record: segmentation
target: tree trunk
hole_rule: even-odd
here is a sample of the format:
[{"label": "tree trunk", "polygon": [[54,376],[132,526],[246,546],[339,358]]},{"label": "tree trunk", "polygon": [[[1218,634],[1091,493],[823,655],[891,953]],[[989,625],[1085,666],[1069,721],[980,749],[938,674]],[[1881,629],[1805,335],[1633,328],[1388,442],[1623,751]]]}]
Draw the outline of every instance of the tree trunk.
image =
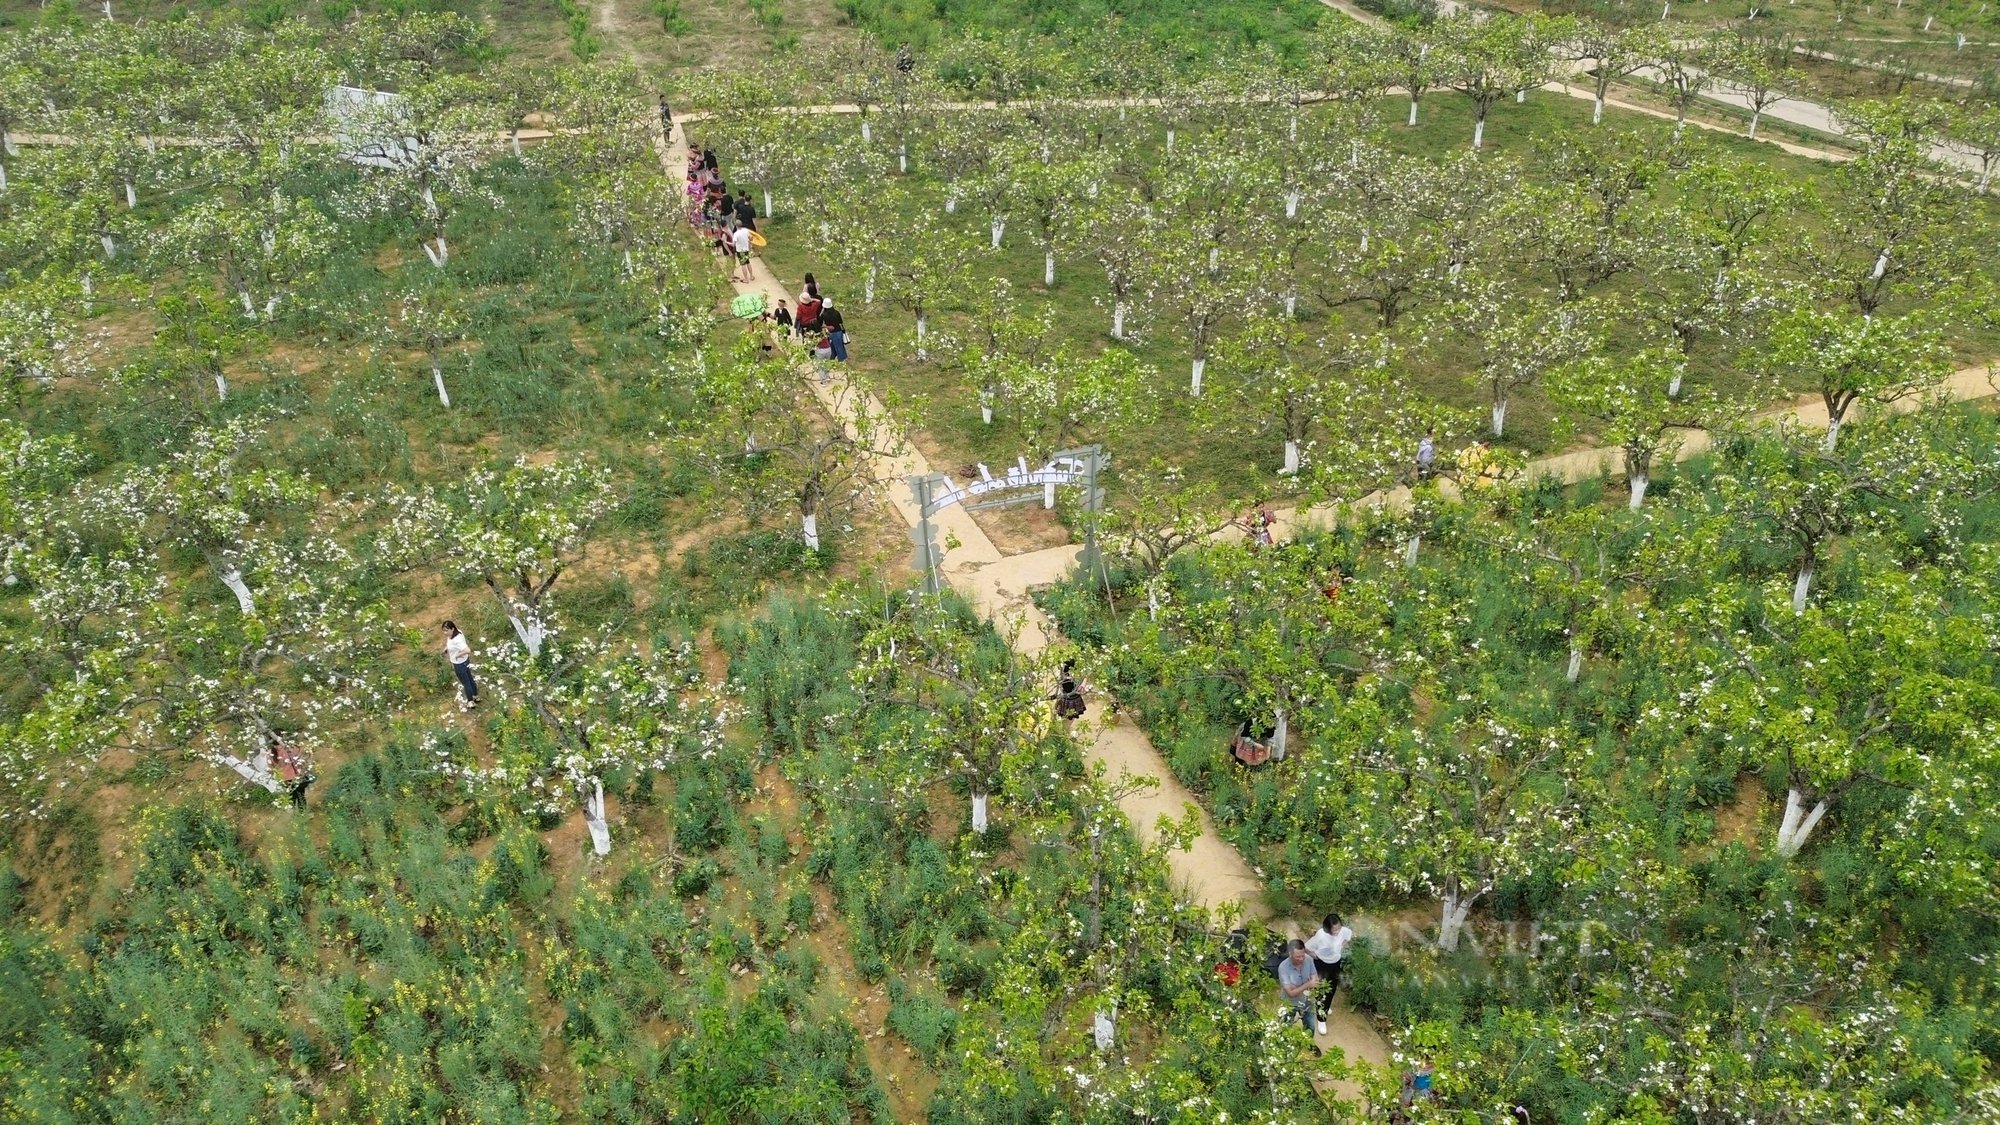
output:
[{"label": "tree trunk", "polygon": [[1415,127],[1417,123],[1419,100],[1413,95],[1409,104],[1407,123],[1408,127]]},{"label": "tree trunk", "polygon": [[1417,561],[1422,537],[1420,533],[1412,535],[1405,546],[1404,561],[1406,568],[1414,568]]},{"label": "tree trunk", "polygon": [[762,194],[765,205],[764,214],[765,219],[770,219],[774,212],[774,200],[771,192],[768,188],[762,189]]},{"label": "tree trunk", "polygon": [[955,193],[948,190],[945,200],[945,205],[944,209],[946,214],[955,214],[957,207],[958,199]]},{"label": "tree trunk", "polygon": [[1566,682],[1573,684],[1577,682],[1580,676],[1583,658],[1583,653],[1580,648],[1574,646],[1570,649],[1569,660],[1566,673]]},{"label": "tree trunk", "polygon": [[1802,615],[1805,611],[1811,586],[1816,568],[1816,560],[1809,556],[1796,575],[1792,599],[1792,605],[1795,615]]},{"label": "tree trunk", "polygon": [[1176,135],[1175,130],[1170,126],[1166,132],[1166,140],[1165,151],[1168,155],[1172,154],[1174,148]]},{"label": "tree trunk", "polygon": [[441,368],[433,363],[432,368],[434,383],[441,405],[447,409],[452,405],[442,377]]},{"label": "tree trunk", "polygon": [[1683,374],[1678,371],[1671,377],[1666,396],[1670,399],[1678,398],[1681,388],[1683,380]]},{"label": "tree trunk", "polygon": [[1525,87],[1517,91],[1515,100],[1517,104],[1525,104],[1527,90]]},{"label": "tree trunk", "polygon": [[1454,883],[1447,891],[1442,903],[1440,931],[1437,944],[1440,950],[1449,953],[1458,950],[1459,937],[1473,904],[1470,899],[1462,899]]},{"label": "tree trunk", "polygon": [[1126,312],[1126,307],[1124,301],[1114,301],[1111,331],[1112,338],[1124,340],[1124,323]]},{"label": "tree trunk", "polygon": [[122,185],[124,195],[128,210],[136,208],[136,195],[134,186],[130,180],[125,180]]},{"label": "tree trunk", "polygon": [[519,639],[532,658],[538,658],[543,643],[546,638],[546,630],[533,613],[518,605],[510,603],[510,609],[517,612],[508,612],[508,618]]},{"label": "tree trunk", "polygon": [[1644,467],[1628,470],[1628,487],[1630,492],[1628,506],[1630,511],[1639,511],[1644,502],[1649,485],[1649,473]]},{"label": "tree trunk", "polygon": [[1594,126],[1602,123],[1605,105],[1605,97],[1604,92],[1600,90],[1595,96],[1592,122]]},{"label": "tree trunk", "polygon": [[239,289],[238,294],[245,318],[253,321],[257,318],[254,304],[248,290]]},{"label": "tree trunk", "polygon": [[1215,273],[1219,267],[1219,247],[1212,246],[1209,252],[1208,265],[1208,269],[1211,274]]},{"label": "tree trunk", "polygon": [[863,142],[872,142],[872,134],[869,122],[864,115],[860,123]]},{"label": "tree trunk", "polygon": [[1288,220],[1296,217],[1302,198],[1302,192],[1297,187],[1287,190],[1285,197],[1285,216]]},{"label": "tree trunk", "polygon": [[919,360],[927,360],[926,336],[927,330],[927,317],[919,312],[916,316],[916,328],[915,332],[916,348],[916,355]]},{"label": "tree trunk", "polygon": [[1508,406],[1508,401],[1504,396],[1496,397],[1491,408],[1491,431],[1494,438],[1499,439],[1504,435],[1504,427]]},{"label": "tree trunk", "polygon": [[817,551],[821,547],[817,527],[817,519],[816,514],[808,513],[802,516],[802,531],[804,540],[808,549]]},{"label": "tree trunk", "polygon": [[101,234],[99,238],[101,247],[107,260],[115,260],[117,248],[116,240],[110,234]]},{"label": "tree trunk", "polygon": [[218,576],[220,580],[235,596],[241,613],[245,616],[253,616],[255,612],[255,603],[252,594],[244,580],[237,562],[232,556],[225,554],[221,559]]},{"label": "tree trunk", "polygon": [[1201,393],[1203,376],[1206,362],[1205,358],[1195,358],[1192,362],[1192,370],[1191,391],[1193,396],[1199,397]]},{"label": "tree trunk", "polygon": [[1044,275],[1045,285],[1052,287],[1055,283],[1055,276],[1056,256],[1052,249],[1045,251]]},{"label": "tree trunk", "polygon": [[1776,853],[1782,858],[1792,858],[1798,854],[1828,809],[1828,801],[1823,798],[1817,801],[1809,812],[1805,810],[1802,792],[1795,786],[1789,788],[1785,810],[1776,841]]},{"label": "tree trunk", "polygon": [[227,383],[225,375],[219,370],[213,373],[213,377],[216,387],[218,395],[218,401],[225,401],[227,393]]},{"label": "tree trunk", "polygon": [[866,272],[864,278],[864,305],[871,307],[875,301],[876,277],[876,269],[872,264]]},{"label": "tree trunk", "polygon": [[1844,421],[1845,406],[1839,413],[1829,412],[1829,420],[1826,435],[1823,441],[1823,451],[1830,454],[1835,450]]},{"label": "tree trunk", "polygon": [[977,833],[985,833],[989,828],[988,807],[988,795],[982,792],[977,792],[972,796],[971,807],[971,826],[973,831]]},{"label": "tree trunk", "polygon": [[903,174],[907,174],[908,170],[907,151],[907,143],[903,142],[899,144],[898,160],[899,164],[899,173]]},{"label": "tree trunk", "polygon": [[584,813],[586,823],[592,842],[594,854],[601,857],[608,854],[610,849],[610,837],[605,812],[605,806],[601,779],[591,778],[591,792],[585,794]]},{"label": "tree trunk", "polygon": [[1292,319],[1296,317],[1297,294],[1292,292],[1287,292],[1284,297],[1285,318]]},{"label": "tree trunk", "polygon": [[1757,133],[1762,111],[1761,108],[1754,108],[1750,119],[1747,134],[1749,139],[1755,140],[1757,137]]},{"label": "tree trunk", "polygon": [[990,228],[991,239],[990,243],[991,249],[996,250],[1000,248],[1007,222],[1006,216],[996,216],[991,219]]},{"label": "tree trunk", "polygon": [[1483,132],[1485,121],[1484,117],[1482,116],[1475,120],[1475,129],[1473,137],[1472,146],[1475,151],[1480,150],[1483,146]]},{"label": "tree trunk", "polygon": [[1280,475],[1296,475],[1300,468],[1300,447],[1298,441],[1287,439],[1284,446],[1284,464],[1280,471]]},{"label": "tree trunk", "polygon": [[522,147],[520,143],[520,128],[517,123],[510,131],[510,143],[513,155],[516,159],[523,157]]},{"label": "tree trunk", "polygon": [[1282,761],[1287,755],[1288,749],[1289,724],[1287,711],[1278,707],[1275,711],[1275,727],[1272,745],[1272,759]]}]

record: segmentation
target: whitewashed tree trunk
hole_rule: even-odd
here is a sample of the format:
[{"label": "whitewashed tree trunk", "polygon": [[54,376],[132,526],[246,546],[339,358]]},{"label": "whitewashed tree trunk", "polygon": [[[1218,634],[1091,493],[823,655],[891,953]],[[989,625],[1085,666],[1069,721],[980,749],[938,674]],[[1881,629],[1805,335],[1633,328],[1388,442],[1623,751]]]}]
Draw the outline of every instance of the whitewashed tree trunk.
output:
[{"label": "whitewashed tree trunk", "polygon": [[508,618],[519,639],[532,658],[538,658],[543,644],[546,638],[546,629],[535,615],[524,606],[514,602]]},{"label": "whitewashed tree trunk", "polygon": [[1000,248],[1007,223],[1006,216],[994,216],[990,224],[990,248],[996,250]]},{"label": "whitewashed tree trunk", "polygon": [[907,151],[907,143],[903,142],[899,144],[898,160],[899,164],[899,173],[907,174],[908,170]]},{"label": "whitewashed tree trunk", "polygon": [[1927,14],[1921,31],[1927,32],[1931,29],[1934,19],[1934,15],[1928,15]]},{"label": "whitewashed tree trunk", "polygon": [[1885,273],[1889,262],[1890,250],[1885,247],[1880,253],[1870,275],[1870,280],[1880,280]]},{"label": "whitewashed tree trunk", "polygon": [[1757,133],[1761,116],[1761,109],[1754,108],[1750,119],[1747,134],[1749,139],[1755,140],[1757,137]]},{"label": "whitewashed tree trunk", "polygon": [[865,142],[872,142],[872,134],[869,122],[864,116],[860,122],[862,138]]},{"label": "whitewashed tree trunk", "polygon": [[8,181],[7,180],[6,166],[4,162],[0,162],[0,191],[6,190]]},{"label": "whitewashed tree trunk", "polygon": [[816,514],[803,514],[802,519],[802,533],[806,546],[811,550],[818,550],[820,546]]},{"label": "whitewashed tree trunk", "polygon": [[1212,246],[1209,251],[1208,265],[1208,269],[1211,274],[1216,272],[1219,267],[1219,247]]},{"label": "whitewashed tree trunk", "polygon": [[523,156],[522,147],[520,141],[520,129],[517,124],[510,132],[510,144],[513,156],[518,159]]},{"label": "whitewashed tree trunk", "polygon": [[983,424],[990,426],[993,422],[993,410],[991,396],[982,394],[981,411]]},{"label": "whitewashed tree trunk", "polygon": [[1407,122],[1408,127],[1416,127],[1418,116],[1418,99],[1413,97],[1410,101]]},{"label": "whitewashed tree trunk", "polygon": [[1275,713],[1275,726],[1272,744],[1272,759],[1280,761],[1284,760],[1288,753],[1289,721],[1285,708],[1276,708]]},{"label": "whitewashed tree trunk", "polygon": [[226,401],[226,397],[228,388],[225,375],[218,370],[213,376],[218,395],[218,401]]},{"label": "whitewashed tree trunk", "polygon": [[948,190],[945,199],[945,204],[944,209],[946,214],[955,214],[958,202],[958,198],[955,192]]},{"label": "whitewashed tree trunk", "polygon": [[115,260],[117,249],[116,241],[110,234],[99,235],[101,247],[107,260]]},{"label": "whitewashed tree trunk", "polygon": [[1605,97],[1600,93],[1595,97],[1594,101],[1593,116],[1592,121],[1593,125],[1598,125],[1602,122],[1605,105]]},{"label": "whitewashed tree trunk", "polygon": [[864,278],[864,305],[871,306],[875,303],[876,280],[877,274],[876,267],[871,265],[866,272]]},{"label": "whitewashed tree trunk", "polygon": [[12,157],[18,156],[19,152],[11,133],[4,129],[0,129],[0,150],[4,150],[5,155]]},{"label": "whitewashed tree trunk", "polygon": [[605,812],[605,806],[601,779],[592,778],[590,791],[585,798],[584,813],[587,827],[592,841],[594,854],[601,857],[607,855],[610,849],[610,837]]},{"label": "whitewashed tree trunk", "polygon": [[1202,387],[1203,376],[1206,362],[1205,358],[1196,358],[1192,362],[1191,392],[1194,396],[1199,397]]},{"label": "whitewashed tree trunk", "polygon": [[1483,132],[1485,120],[1482,118],[1475,121],[1475,129],[1473,137],[1472,146],[1476,151],[1483,147]]},{"label": "whitewashed tree trunk", "polygon": [[113,14],[111,0],[103,0],[103,10],[105,18],[108,22],[114,19]]},{"label": "whitewashed tree trunk", "polygon": [[1053,250],[1046,250],[1045,255],[1044,272],[1045,286],[1053,286],[1055,282],[1055,275],[1056,257]]},{"label": "whitewashed tree trunk", "polygon": [[1496,439],[1502,437],[1504,433],[1504,426],[1509,403],[1507,399],[1503,397],[1494,402],[1491,409],[1491,432]]},{"label": "whitewashed tree trunk", "polygon": [[916,318],[916,329],[915,333],[916,345],[916,355],[919,360],[927,360],[926,338],[927,332],[927,317],[919,313]]},{"label": "whitewashed tree trunk", "polygon": [[1109,1053],[1115,1045],[1115,1022],[1116,1008],[1115,1003],[1110,1013],[1100,1010],[1093,1013],[1093,1041],[1099,1053]]},{"label": "whitewashed tree trunk", "polygon": [[263,317],[268,321],[274,316],[275,309],[280,300],[280,296],[275,294],[265,300],[262,312]]},{"label": "whitewashed tree trunk", "polygon": [[986,793],[975,793],[972,798],[971,807],[971,826],[973,831],[979,833],[985,833],[989,827],[988,804],[989,799]]},{"label": "whitewashed tree trunk", "polygon": [[1296,217],[1302,198],[1302,191],[1295,187],[1287,191],[1285,197],[1285,215],[1288,220]]},{"label": "whitewashed tree trunk", "polygon": [[432,368],[434,383],[441,405],[447,409],[452,405],[442,377],[441,368],[433,363]]},{"label": "whitewashed tree trunk", "polygon": [[767,220],[774,214],[774,201],[772,193],[768,188],[762,189],[762,194],[765,205],[763,215]]},{"label": "whitewashed tree trunk", "polygon": [[1807,562],[1799,571],[1795,579],[1792,601],[1792,607],[1796,615],[1802,615],[1805,611],[1816,567],[1816,562]]},{"label": "whitewashed tree trunk", "polygon": [[1840,433],[1844,423],[1844,409],[1841,414],[1830,416],[1826,435],[1823,441],[1823,450],[1830,454],[1835,450]]},{"label": "whitewashed tree trunk", "polygon": [[1628,509],[1635,512],[1643,505],[1649,485],[1649,473],[1643,469],[1628,472],[1629,503]]},{"label": "whitewashed tree trunk", "polygon": [[1284,297],[1284,306],[1286,319],[1296,318],[1297,293],[1287,292]]},{"label": "whitewashed tree trunk", "polygon": [[238,602],[240,611],[245,616],[254,616],[256,607],[253,596],[244,579],[236,561],[231,555],[223,555],[218,579],[232,592]]},{"label": "whitewashed tree trunk", "polygon": [[442,268],[444,264],[431,244],[427,241],[420,243],[420,244],[427,258],[434,267]]},{"label": "whitewashed tree trunk", "polygon": [[[80,277],[80,286],[83,293],[86,297],[94,296],[93,280],[90,272],[85,272]],[[0,187],[4,187],[4,174],[0,174]]]},{"label": "whitewashed tree trunk", "polygon": [[1404,563],[1406,567],[1413,568],[1416,564],[1418,557],[1422,536],[1418,533],[1411,536],[1406,544],[1404,554]]},{"label": "whitewashed tree trunk", "polygon": [[126,180],[122,184],[123,191],[128,210],[136,208],[136,195],[134,185],[130,180]]},{"label": "whitewashed tree trunk", "polygon": [[1583,654],[1581,649],[1573,646],[1570,651],[1566,677],[1567,682],[1573,684],[1577,682],[1580,676],[1583,658]]},{"label": "whitewashed tree trunk", "polygon": [[256,317],[256,309],[249,292],[244,289],[239,289],[238,293],[239,299],[245,318],[254,321]]},{"label": "whitewashed tree trunk", "polygon": [[1288,140],[1296,142],[1297,136],[1298,114],[1295,108],[1289,115],[1288,120]]},{"label": "whitewashed tree trunk", "polygon": [[1516,98],[1516,104],[1525,104],[1527,91],[1525,87],[1517,91]]},{"label": "whitewashed tree trunk", "polygon": [[1284,463],[1279,475],[1296,475],[1300,469],[1300,446],[1298,441],[1287,439],[1284,444]]},{"label": "whitewashed tree trunk", "polygon": [[1166,132],[1166,141],[1165,150],[1170,156],[1174,148],[1176,136],[1175,130],[1170,126]]},{"label": "whitewashed tree trunk", "polygon": [[1445,952],[1455,952],[1458,948],[1459,938],[1473,904],[1470,899],[1463,899],[1455,889],[1446,894],[1442,903],[1440,931],[1437,944],[1439,949]]},{"label": "whitewashed tree trunk", "polygon": [[436,257],[437,264],[441,267],[449,261],[449,249],[445,237],[440,233],[436,239],[437,252]]},{"label": "whitewashed tree trunk", "polygon": [[1671,378],[1667,392],[1667,397],[1671,399],[1678,398],[1682,386],[1683,376],[1681,372],[1677,371]]},{"label": "whitewashed tree trunk", "polygon": [[1358,248],[1358,252],[1364,254],[1369,251],[1371,244],[1371,233],[1369,229],[1364,226]]},{"label": "whitewashed tree trunk", "polygon": [[1114,301],[1111,331],[1112,338],[1124,340],[1124,324],[1126,313],[1126,304],[1122,301]]},{"label": "whitewashed tree trunk", "polygon": [[1828,809],[1828,802],[1824,799],[1817,800],[1808,813],[1804,806],[1803,795],[1797,787],[1791,787],[1788,792],[1785,810],[1776,841],[1776,852],[1782,859],[1796,856],[1808,840]]}]

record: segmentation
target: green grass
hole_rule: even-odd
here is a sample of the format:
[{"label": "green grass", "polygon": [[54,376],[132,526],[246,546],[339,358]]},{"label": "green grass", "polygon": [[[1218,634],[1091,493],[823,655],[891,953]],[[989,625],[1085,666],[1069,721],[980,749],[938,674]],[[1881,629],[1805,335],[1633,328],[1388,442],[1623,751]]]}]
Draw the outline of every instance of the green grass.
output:
[{"label": "green grass", "polygon": [[1220,48],[1270,44],[1287,55],[1302,51],[1306,35],[1329,11],[1314,0],[985,0],[837,0],[846,18],[887,43],[927,44],[963,32],[1007,35],[1025,31],[1044,36],[1096,36],[1109,20],[1146,39],[1192,55],[1203,55]]}]

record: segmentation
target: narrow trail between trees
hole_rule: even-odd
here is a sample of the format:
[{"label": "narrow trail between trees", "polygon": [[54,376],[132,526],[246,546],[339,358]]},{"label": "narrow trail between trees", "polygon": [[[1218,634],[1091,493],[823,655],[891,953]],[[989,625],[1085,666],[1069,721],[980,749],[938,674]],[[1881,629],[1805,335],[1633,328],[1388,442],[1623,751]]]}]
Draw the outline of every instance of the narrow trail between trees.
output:
[{"label": "narrow trail between trees", "polygon": [[[1119,806],[1144,841],[1156,843],[1160,818],[1179,819],[1191,807],[1200,814],[1201,833],[1188,850],[1168,853],[1174,879],[1189,899],[1213,911],[1231,910],[1287,928],[1285,920],[1272,918],[1262,898],[1263,880],[1220,834],[1194,794],[1181,785],[1147,737],[1123,715],[1107,716],[1101,701],[1091,703],[1078,726],[1089,762],[1103,765],[1112,781],[1124,776],[1152,779],[1158,787],[1124,797]],[[1057,636],[1056,626],[1027,597],[1031,587],[1053,583],[1075,563],[1077,548],[1041,553],[1040,568],[1029,570],[1006,559],[970,514],[956,504],[931,517],[941,543],[952,542],[941,570],[945,579],[1003,632],[1023,655],[1040,654]],[[831,418],[859,435],[863,420],[893,429],[886,409],[877,397],[852,383],[838,368],[823,382],[807,370],[801,378]],[[903,480],[932,472],[928,460],[896,431],[892,454],[878,458],[872,473],[907,526],[915,528],[921,515]],[[1337,1002],[1325,1035],[1316,1038],[1321,1048],[1338,1046],[1348,1056],[1381,1066],[1389,1065],[1389,1046],[1363,1016]],[[762,294],[768,304],[794,297],[760,257],[752,257],[752,281],[733,283],[738,294]],[[671,183],[685,176],[688,149],[685,129],[676,127],[671,142],[654,139]],[[1358,1087],[1343,1082],[1332,1087],[1338,1097],[1359,1097]]]}]

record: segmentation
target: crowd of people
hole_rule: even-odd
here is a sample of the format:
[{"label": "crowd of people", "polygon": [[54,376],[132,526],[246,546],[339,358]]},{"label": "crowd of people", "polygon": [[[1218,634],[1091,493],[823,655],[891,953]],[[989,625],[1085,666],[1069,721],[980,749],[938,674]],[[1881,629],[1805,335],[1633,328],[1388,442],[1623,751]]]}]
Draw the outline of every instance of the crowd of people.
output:
[{"label": "crowd of people", "polygon": [[[733,196],[713,148],[689,146],[687,162],[688,219],[697,232],[731,263],[730,282],[748,283],[754,280],[753,248],[763,243],[757,224],[760,217],[748,191],[739,188]],[[843,315],[828,294],[823,293],[813,273],[805,273],[795,310],[783,298],[761,315],[766,325],[785,336],[808,343],[821,381],[827,379],[830,362],[846,363],[848,359],[848,338]],[[662,133],[671,141],[673,126],[665,98],[661,100]]]}]

